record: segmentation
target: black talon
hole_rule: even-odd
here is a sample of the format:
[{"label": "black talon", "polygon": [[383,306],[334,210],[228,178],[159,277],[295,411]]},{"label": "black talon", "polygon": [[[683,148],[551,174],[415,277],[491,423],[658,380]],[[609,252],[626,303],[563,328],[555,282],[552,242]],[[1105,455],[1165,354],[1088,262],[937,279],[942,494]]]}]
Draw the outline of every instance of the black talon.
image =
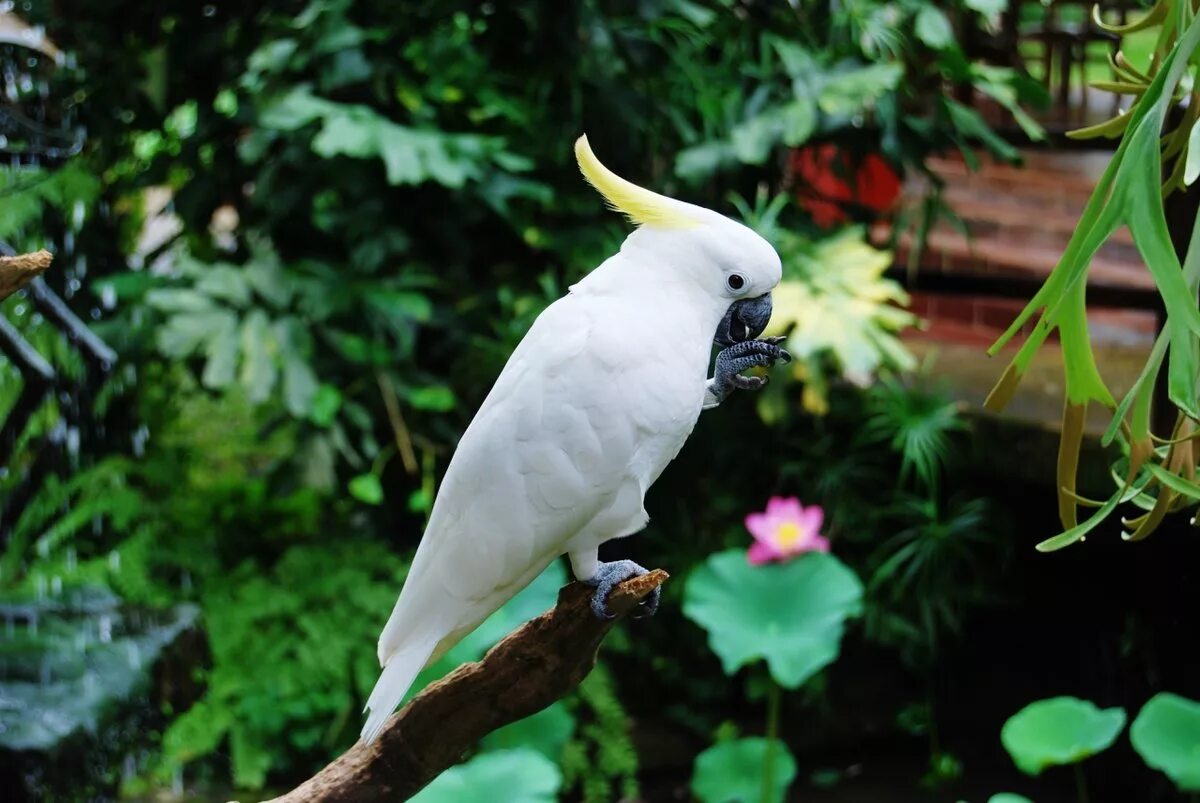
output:
[{"label": "black talon", "polygon": [[738,342],[722,350],[717,356],[714,375],[708,387],[719,403],[732,389],[757,390],[766,385],[768,381],[766,377],[751,377],[741,376],[742,372],[757,366],[772,367],[776,362],[787,363],[791,361],[791,355],[777,344],[783,341],[784,337],[773,337],[760,340],[750,340]]},{"label": "black talon", "polygon": [[[583,582],[596,588],[591,601],[591,610],[600,620],[610,620],[616,616],[609,612],[607,600],[613,589],[622,582],[633,577],[649,573],[645,568],[630,560],[601,562],[595,576]],[[643,618],[653,615],[658,607],[661,589],[657,587],[638,605],[642,612],[634,615],[630,618]]]}]

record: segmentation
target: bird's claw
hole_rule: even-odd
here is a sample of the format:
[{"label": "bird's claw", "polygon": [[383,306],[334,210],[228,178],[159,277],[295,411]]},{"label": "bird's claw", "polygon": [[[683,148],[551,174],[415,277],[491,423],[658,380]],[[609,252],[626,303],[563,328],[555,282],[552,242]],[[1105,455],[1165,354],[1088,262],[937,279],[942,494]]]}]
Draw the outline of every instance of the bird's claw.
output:
[{"label": "bird's claw", "polygon": [[768,377],[742,376],[742,372],[757,366],[771,367],[777,362],[786,363],[791,361],[791,355],[777,344],[783,342],[784,337],[772,337],[759,340],[749,340],[736,343],[722,350],[716,358],[714,377],[710,384],[711,389],[718,400],[725,397],[731,389],[758,390],[769,382]]},{"label": "bird's claw", "polygon": [[[610,562],[601,562],[595,574],[584,582],[596,588],[591,601],[591,610],[600,620],[609,620],[616,617],[609,611],[607,601],[609,595],[616,586],[628,579],[649,573],[645,568],[630,560],[622,560]],[[630,618],[642,618],[653,615],[658,607],[661,589],[657,587],[639,604],[639,609]]]}]

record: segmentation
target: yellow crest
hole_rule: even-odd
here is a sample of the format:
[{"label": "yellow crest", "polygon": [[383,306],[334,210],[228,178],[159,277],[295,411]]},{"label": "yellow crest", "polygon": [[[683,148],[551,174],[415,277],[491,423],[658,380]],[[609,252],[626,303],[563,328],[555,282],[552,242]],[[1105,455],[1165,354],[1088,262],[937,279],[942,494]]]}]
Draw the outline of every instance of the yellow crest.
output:
[{"label": "yellow crest", "polygon": [[626,216],[632,222],[639,225],[651,225],[670,228],[686,228],[700,225],[700,221],[688,214],[685,204],[637,185],[617,175],[602,164],[591,149],[587,136],[583,135],[575,142],[575,152],[579,166],[585,178],[605,199],[610,207]]}]

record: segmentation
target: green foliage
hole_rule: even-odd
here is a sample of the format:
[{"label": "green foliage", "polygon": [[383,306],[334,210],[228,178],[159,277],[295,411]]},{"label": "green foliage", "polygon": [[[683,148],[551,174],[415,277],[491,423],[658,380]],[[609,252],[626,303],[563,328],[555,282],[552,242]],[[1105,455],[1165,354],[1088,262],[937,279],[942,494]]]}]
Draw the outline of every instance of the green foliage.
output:
[{"label": "green foliage", "polygon": [[1130,730],[1130,738],[1134,748],[1148,765],[1166,774],[1181,791],[1200,792],[1200,703],[1180,696],[1164,692],[1156,695],[1145,704],[1135,719]]},{"label": "green foliage", "polygon": [[32,250],[48,245],[42,230],[42,221],[47,214],[58,213],[72,216],[76,226],[82,225],[83,219],[95,203],[101,189],[101,184],[82,159],[73,159],[63,166],[53,171],[42,168],[0,168],[0,204],[5,212],[0,219],[0,240],[20,243],[23,249]]},{"label": "green foliage", "polygon": [[924,487],[935,491],[946,460],[952,451],[950,438],[953,433],[963,431],[966,426],[959,416],[959,405],[947,400],[945,393],[920,384],[905,384],[895,377],[889,377],[874,386],[867,395],[869,415],[866,424],[866,434],[868,438],[887,442],[901,458],[900,484],[912,476]]},{"label": "green foliage", "polygon": [[574,735],[576,723],[565,702],[559,701],[533,715],[492,732],[483,738],[480,745],[481,750],[489,751],[528,748],[535,750],[554,762],[561,760],[564,748]]},{"label": "green foliage", "polygon": [[[834,377],[843,377],[861,386],[869,384],[878,372],[906,371],[915,367],[915,360],[896,336],[901,330],[917,324],[917,318],[902,308],[909,299],[899,284],[882,276],[892,263],[891,254],[867,245],[861,227],[848,227],[836,234],[815,240],[779,222],[788,209],[786,195],[768,201],[760,194],[753,209],[738,197],[734,199],[744,220],[775,245],[783,263],[783,279],[773,292],[774,308],[768,334],[787,334],[787,348],[795,359],[793,376],[806,384],[802,402],[807,411],[820,414],[828,412],[829,381]],[[768,422],[777,420],[787,412],[781,409],[782,400],[777,390],[763,395],[758,408]]]},{"label": "green foliage", "polygon": [[988,800],[988,803],[1033,803],[1029,799],[1021,795],[1013,793],[999,793],[991,796]]},{"label": "green foliage", "polygon": [[[66,480],[50,480],[6,547],[0,582],[31,585],[74,564],[74,580],[104,583],[131,601],[153,606],[197,600],[214,649],[203,698],[166,730],[159,771],[181,766],[250,788],[310,772],[355,738],[361,701],[377,677],[373,649],[453,446],[513,347],[545,305],[618,246],[625,231],[577,176],[568,145],[584,130],[619,171],[654,187],[729,211],[730,190],[785,185],[774,169],[793,145],[834,136],[913,169],[930,150],[977,140],[1001,155],[1011,152],[943,88],[968,83],[1014,108],[1023,86],[1010,72],[969,64],[945,37],[943,10],[996,11],[985,3],[853,2],[831,15],[827,3],[758,4],[748,13],[723,1],[552,4],[534,0],[448,9],[434,1],[331,0],[271,6],[162,7],[127,27],[128,4],[103,0],[77,19],[44,20],[77,61],[61,72],[91,136],[85,154],[57,173],[6,172],[2,228],[31,248],[44,240],[39,218],[69,217],[92,256],[88,290],[103,301],[96,329],[121,352],[121,387],[106,397],[149,435],[144,454],[108,458]],[[764,653],[771,669],[798,683],[836,656],[844,617],[890,607],[889,644],[934,643],[910,621],[944,625],[922,607],[963,614],[984,587],[954,562],[973,507],[908,504],[928,489],[903,486],[880,505],[874,489],[894,482],[901,458],[919,486],[949,448],[954,418],[930,401],[864,434],[864,400],[835,386],[835,375],[858,380],[912,365],[895,334],[913,321],[900,288],[880,275],[889,258],[854,228],[829,239],[808,234],[802,213],[782,196],[763,192],[742,215],[772,234],[786,265],[778,306],[805,371],[802,405],[832,410],[819,427],[795,415],[788,382],[772,386],[780,482],[803,482],[831,506],[862,574],[883,567],[864,601],[850,570],[821,555],[754,577],[770,588],[770,617],[813,634]],[[539,754],[562,765],[562,793],[597,802],[640,796],[630,721],[608,669],[600,665],[571,698],[485,739],[479,756],[437,782],[462,799],[473,782],[521,789],[512,774],[537,778],[534,799],[557,794]],[[565,577],[558,563],[417,684],[481,655],[501,634],[549,606]],[[712,547],[758,486],[707,466],[701,475],[731,483],[688,545],[675,541],[675,566]],[[79,373],[60,337],[12,300],[4,310],[43,352]],[[766,576],[829,579],[833,596],[806,598]],[[712,447],[732,466],[737,418],[724,415]],[[20,383],[0,365],[0,410],[12,402]],[[153,212],[146,188],[170,194],[167,212]],[[797,611],[827,608],[837,622],[803,621]],[[52,402],[32,428],[48,432],[59,419]],[[940,545],[934,558],[886,534]],[[164,245],[147,245],[146,231],[169,232]]]},{"label": "green foliage", "polygon": [[[1155,530],[1169,511],[1193,506],[1200,497],[1192,482],[1197,462],[1189,436],[1200,413],[1197,378],[1200,374],[1200,314],[1195,301],[1200,278],[1200,240],[1193,231],[1183,263],[1177,256],[1168,227],[1163,199],[1185,185],[1191,130],[1199,112],[1193,102],[1181,110],[1182,125],[1167,122],[1183,101],[1196,77],[1195,53],[1200,45],[1200,23],[1188,4],[1166,0],[1122,33],[1158,28],[1154,58],[1140,70],[1122,56],[1111,61],[1116,80],[1106,87],[1134,96],[1130,108],[1112,120],[1075,133],[1077,137],[1121,137],[1115,154],[1101,177],[1060,260],[1039,291],[990,351],[994,354],[1037,315],[1032,331],[989,396],[988,407],[998,411],[1009,401],[1041,345],[1057,329],[1062,345],[1066,401],[1057,482],[1062,533],[1037,545],[1044,552],[1077,543],[1116,509],[1131,486],[1154,492],[1154,506],[1144,514],[1127,520],[1128,540],[1140,540]],[[1122,226],[1128,227],[1166,308],[1167,322],[1140,376],[1118,406],[1098,370],[1089,338],[1085,294],[1089,265],[1097,250]],[[1083,522],[1079,521],[1075,482],[1087,406],[1096,402],[1115,410],[1103,440],[1106,446],[1116,442],[1129,462],[1111,497]],[[1175,431],[1169,435],[1170,448],[1157,453],[1151,431],[1151,400],[1166,358],[1168,398],[1179,410]]]},{"label": "green foliage", "polygon": [[785,743],[777,740],[773,746],[772,771],[769,797],[762,794],[764,767],[769,746],[766,738],[748,737],[719,743],[699,754],[696,759],[691,784],[692,793],[703,803],[755,803],[768,800],[779,803],[794,780],[797,773],[796,763]]},{"label": "green foliage", "polygon": [[562,778],[560,771],[552,762],[536,750],[520,748],[487,753],[446,771],[411,799],[416,803],[457,803],[461,801],[490,799],[501,793],[505,800],[515,803],[552,803],[557,800]]},{"label": "green foliage", "polygon": [[361,701],[376,679],[378,668],[371,651],[362,648],[375,640],[403,578],[403,564],[378,543],[343,540],[327,545],[293,547],[264,575],[250,563],[239,567],[222,580],[212,580],[202,599],[213,657],[204,701],[175,720],[164,736],[164,759],[168,766],[182,764],[228,743],[235,785],[257,790],[288,753],[319,756],[356,738]]},{"label": "green foliage", "polygon": [[1077,763],[1110,747],[1125,726],[1126,716],[1121,708],[1100,709],[1090,702],[1071,697],[1056,697],[1031,703],[1008,719],[1002,729],[1001,740],[1007,752],[1021,771],[1031,775],[1039,775],[1046,767]]},{"label": "green foliage", "polygon": [[613,678],[604,665],[598,665],[580,685],[577,702],[573,706],[580,724],[576,737],[566,746],[563,753],[564,791],[577,791],[585,803],[601,803],[616,799],[635,799],[639,798],[637,777],[638,757],[630,735],[631,722],[617,696]]},{"label": "green foliage", "polygon": [[[709,35],[722,41],[721,57],[713,62],[681,48],[676,61],[696,96],[695,109],[688,118],[690,145],[676,155],[675,172],[693,184],[740,164],[763,165],[782,147],[795,147],[817,138],[859,143],[864,148],[882,152],[892,163],[922,171],[928,153],[959,147],[970,161],[976,160],[967,143],[977,141],[1001,158],[1014,159],[1017,152],[994,133],[977,113],[953,99],[946,87],[971,85],[1013,111],[1030,136],[1041,137],[1040,128],[1018,107],[1019,99],[1036,97],[1036,88],[1013,70],[969,61],[955,38],[945,11],[951,10],[973,25],[982,21],[975,14],[993,18],[996,12],[963,2],[939,4],[916,0],[901,3],[861,0],[836,5],[807,0],[762,11],[771,20],[762,32],[749,25],[729,31],[722,13],[708,28]],[[747,75],[740,83],[723,79],[737,71]]]},{"label": "green foliage", "polygon": [[786,688],[795,689],[837,658],[846,619],[861,615],[862,585],[852,571],[830,554],[812,553],[786,563],[753,567],[740,549],[716,553],[690,575],[685,586],[684,614],[708,631],[710,648],[720,657],[725,673],[732,674],[745,665],[764,658],[774,680]]}]

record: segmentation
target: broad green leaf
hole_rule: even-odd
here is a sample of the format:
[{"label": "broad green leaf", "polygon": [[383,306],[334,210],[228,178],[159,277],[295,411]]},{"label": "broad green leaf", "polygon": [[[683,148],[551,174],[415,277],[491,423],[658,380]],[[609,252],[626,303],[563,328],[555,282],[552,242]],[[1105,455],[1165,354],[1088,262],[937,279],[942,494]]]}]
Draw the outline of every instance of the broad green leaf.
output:
[{"label": "broad green leaf", "polygon": [[428,298],[420,293],[383,289],[372,291],[366,298],[367,303],[390,319],[393,325],[408,321],[427,322],[432,314],[432,305]]},{"label": "broad green leaf", "polygon": [[285,406],[294,417],[303,417],[310,412],[312,402],[317,390],[317,379],[310,365],[296,353],[289,353],[284,361],[283,368],[283,394]]},{"label": "broad green leaf", "polygon": [[246,389],[248,399],[255,403],[262,403],[269,397],[276,383],[278,372],[275,357],[278,346],[266,315],[260,309],[254,309],[246,317],[241,328],[241,347],[243,356],[239,379]]},{"label": "broad green leaf", "polygon": [[316,120],[337,109],[339,104],[314,96],[308,87],[302,85],[296,87],[267,105],[260,114],[258,123],[265,128],[286,131],[296,130]]},{"label": "broad green leaf", "polygon": [[944,98],[943,101],[949,114],[950,119],[954,126],[962,135],[979,140],[1000,158],[1010,161],[1018,159],[1021,153],[1011,144],[995,133],[983,118],[977,111],[949,98]]},{"label": "broad green leaf", "polygon": [[681,150],[676,156],[675,171],[680,178],[690,182],[699,182],[719,171],[736,163],[737,159],[732,145],[724,141],[710,141]]},{"label": "broad green leaf", "polygon": [[730,133],[730,139],[734,154],[741,162],[749,164],[762,164],[769,157],[771,150],[778,141],[782,133],[782,121],[778,115],[768,112],[751,118],[734,127]]},{"label": "broad green leaf", "polygon": [[[707,749],[696,758],[691,785],[692,792],[703,803],[757,803],[763,799],[762,790],[768,742],[766,738],[750,737],[721,743]],[[780,740],[775,740],[773,749],[769,801],[780,803],[797,774],[796,763],[786,744]]]},{"label": "broad green leaf", "polygon": [[849,116],[873,103],[878,97],[895,88],[903,74],[903,67],[898,64],[876,64],[835,74],[827,78],[818,95],[818,105],[824,113],[834,116]]},{"label": "broad green leaf", "polygon": [[206,267],[196,284],[196,288],[211,297],[221,299],[237,306],[244,306],[250,301],[250,290],[244,271],[240,268],[231,265],[217,263]]},{"label": "broad green leaf", "polygon": [[1031,775],[1040,774],[1046,767],[1076,763],[1106,749],[1113,744],[1126,722],[1125,712],[1121,708],[1100,709],[1090,702],[1071,697],[1064,696],[1035,701],[1008,719],[1001,731],[1002,744],[1020,770]]},{"label": "broad green leaf", "polygon": [[1147,765],[1166,774],[1182,792],[1200,792],[1200,702],[1166,692],[1155,695],[1144,705],[1131,727],[1130,736],[1133,747]]},{"label": "broad green leaf", "polygon": [[239,346],[237,326],[234,320],[230,318],[227,325],[218,331],[207,344],[205,349],[207,358],[201,379],[203,386],[213,389],[223,389],[235,381]]},{"label": "broad green leaf", "polygon": [[774,679],[786,688],[795,689],[837,657],[846,619],[862,614],[862,586],[855,574],[835,557],[815,552],[783,564],[752,566],[742,550],[729,550],[712,556],[690,575],[685,586],[684,613],[708,632],[710,646],[720,659],[725,672],[732,675],[742,666],[764,658]]},{"label": "broad green leaf", "polygon": [[453,409],[457,399],[451,388],[440,386],[430,386],[408,390],[405,395],[411,405],[418,409],[439,412],[445,412]]},{"label": "broad green leaf", "polygon": [[940,50],[954,43],[954,32],[950,22],[944,12],[932,5],[926,5],[918,12],[915,22],[915,34],[925,45],[935,50]]},{"label": "broad green leaf", "polygon": [[204,312],[216,309],[209,296],[193,289],[185,288],[162,288],[151,290],[146,293],[145,300],[147,305],[164,312]]},{"label": "broad green leaf", "polygon": [[172,315],[158,331],[156,339],[159,349],[165,356],[178,358],[190,356],[205,344],[226,329],[235,325],[236,318],[231,311],[220,309],[214,309],[206,312],[183,313]]},{"label": "broad green leaf", "polygon": [[989,798],[988,803],[1034,803],[1031,800],[1021,795],[1013,793],[998,793]]},{"label": "broad green leaf", "polygon": [[804,97],[791,102],[784,106],[781,110],[781,117],[783,125],[782,136],[783,143],[789,147],[796,147],[805,143],[812,135],[816,128],[817,122],[817,109],[810,98]]},{"label": "broad green leaf", "polygon": [[335,387],[328,384],[321,384],[312,398],[309,414],[310,420],[319,426],[326,427],[331,424],[342,404],[342,393]]},{"label": "broad green leaf", "polygon": [[501,728],[485,736],[480,743],[481,748],[488,751],[519,748],[532,748],[553,761],[560,760],[563,748],[573,735],[575,728],[575,720],[563,702],[559,701],[537,713]]},{"label": "broad green leaf", "polygon": [[367,473],[355,477],[348,483],[348,490],[353,497],[368,505],[380,505],[385,497],[379,477],[373,473]]},{"label": "broad green leaf", "polygon": [[507,803],[555,803],[563,779],[558,766],[536,750],[523,748],[484,753],[463,764],[450,768],[410,799],[414,803],[461,803],[469,801],[503,800]]},{"label": "broad green leaf", "polygon": [[993,17],[1002,13],[1008,8],[1009,4],[1008,0],[965,0],[965,5],[969,8],[986,17]]},{"label": "broad green leaf", "polygon": [[322,129],[312,141],[312,150],[320,156],[328,158],[339,155],[343,155],[360,158],[372,157],[379,153],[376,133],[380,125],[386,124],[376,113],[365,107],[354,106],[346,108],[328,116]]}]

